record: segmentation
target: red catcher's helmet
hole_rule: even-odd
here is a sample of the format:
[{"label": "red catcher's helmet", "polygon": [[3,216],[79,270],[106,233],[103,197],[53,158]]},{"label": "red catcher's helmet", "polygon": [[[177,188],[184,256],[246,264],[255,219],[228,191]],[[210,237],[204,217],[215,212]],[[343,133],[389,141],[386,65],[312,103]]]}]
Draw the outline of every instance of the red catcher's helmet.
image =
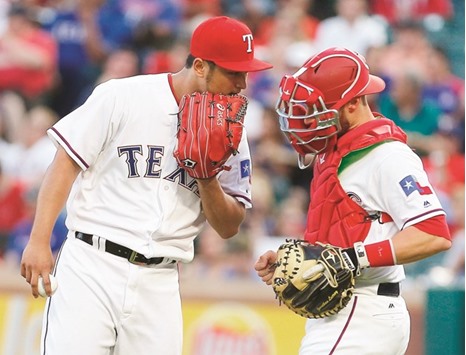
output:
[{"label": "red catcher's helmet", "polygon": [[384,81],[380,78],[369,74],[369,69],[364,57],[353,51],[343,48],[334,47],[325,50],[313,56],[293,75],[285,75],[280,84],[280,96],[276,106],[276,111],[279,115],[280,127],[285,134],[296,151],[302,156],[309,154],[318,154],[326,151],[336,143],[337,135],[341,128],[339,118],[339,109],[355,97],[381,92],[385,87]]}]

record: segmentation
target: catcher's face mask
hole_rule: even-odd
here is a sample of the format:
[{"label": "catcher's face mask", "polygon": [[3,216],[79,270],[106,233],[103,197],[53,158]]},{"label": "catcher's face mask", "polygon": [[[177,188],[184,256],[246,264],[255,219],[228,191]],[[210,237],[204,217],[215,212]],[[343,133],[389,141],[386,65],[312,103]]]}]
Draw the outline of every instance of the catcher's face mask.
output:
[{"label": "catcher's face mask", "polygon": [[280,97],[276,106],[276,111],[279,116],[280,129],[284,132],[294,149],[302,156],[309,154],[319,154],[335,143],[336,135],[340,129],[339,115],[337,110],[327,108],[322,93],[314,87],[307,85],[294,76],[285,75],[280,85]]},{"label": "catcher's face mask", "polygon": [[287,137],[294,148],[299,154],[299,166],[305,169],[308,165],[304,165],[304,157],[308,154],[314,155],[325,152],[336,144],[337,136],[341,129],[339,114],[339,109],[353,98],[382,91],[386,85],[382,79],[369,74],[369,69],[363,57],[352,51],[342,48],[330,48],[312,57],[293,75],[285,75],[280,84],[280,95],[275,109],[279,116],[280,127]]}]

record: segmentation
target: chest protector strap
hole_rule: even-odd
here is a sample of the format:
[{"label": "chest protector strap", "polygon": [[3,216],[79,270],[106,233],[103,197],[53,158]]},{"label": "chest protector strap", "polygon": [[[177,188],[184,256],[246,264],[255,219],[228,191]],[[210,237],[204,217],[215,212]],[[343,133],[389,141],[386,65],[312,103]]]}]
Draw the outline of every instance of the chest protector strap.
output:
[{"label": "chest protector strap", "polygon": [[406,143],[406,134],[390,120],[382,117],[364,124],[351,130],[339,139],[334,150],[317,156],[314,167],[314,175],[310,189],[311,196],[306,229],[304,238],[311,243],[319,242],[326,243],[342,247],[352,247],[355,242],[362,241],[366,238],[372,222],[386,223],[392,220],[388,213],[381,212],[374,214],[370,214],[346,194],[338,180],[338,169],[344,156],[354,151],[366,148],[384,141],[400,141]]}]

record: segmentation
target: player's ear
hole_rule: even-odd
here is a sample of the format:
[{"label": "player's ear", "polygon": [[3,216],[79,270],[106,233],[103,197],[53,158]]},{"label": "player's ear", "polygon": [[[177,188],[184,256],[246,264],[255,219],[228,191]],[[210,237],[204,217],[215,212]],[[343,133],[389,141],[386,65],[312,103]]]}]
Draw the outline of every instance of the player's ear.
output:
[{"label": "player's ear", "polygon": [[193,69],[198,77],[206,77],[208,70],[209,66],[208,63],[200,58],[195,58],[193,64]]},{"label": "player's ear", "polygon": [[344,105],[344,108],[350,112],[348,113],[353,113],[356,109],[359,104],[362,104],[361,97],[354,97],[356,98],[352,98],[348,103]]}]

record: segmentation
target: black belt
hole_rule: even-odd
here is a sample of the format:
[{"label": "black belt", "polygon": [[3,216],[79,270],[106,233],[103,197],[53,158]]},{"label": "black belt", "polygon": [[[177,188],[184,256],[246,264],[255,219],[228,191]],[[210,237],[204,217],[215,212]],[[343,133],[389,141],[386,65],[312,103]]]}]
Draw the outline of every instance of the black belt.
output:
[{"label": "black belt", "polygon": [[378,295],[394,297],[398,297],[400,294],[400,284],[398,283],[380,283],[378,287],[377,294]]},{"label": "black belt", "polygon": [[[105,251],[109,253],[126,259],[132,263],[142,265],[154,265],[162,263],[167,258],[161,257],[147,258],[143,255],[126,247],[120,245],[115,243],[108,240],[104,240],[105,246]],[[93,244],[93,235],[80,232],[75,232],[75,237],[80,240],[92,246]],[[174,263],[175,261],[173,260],[169,263]]]}]

